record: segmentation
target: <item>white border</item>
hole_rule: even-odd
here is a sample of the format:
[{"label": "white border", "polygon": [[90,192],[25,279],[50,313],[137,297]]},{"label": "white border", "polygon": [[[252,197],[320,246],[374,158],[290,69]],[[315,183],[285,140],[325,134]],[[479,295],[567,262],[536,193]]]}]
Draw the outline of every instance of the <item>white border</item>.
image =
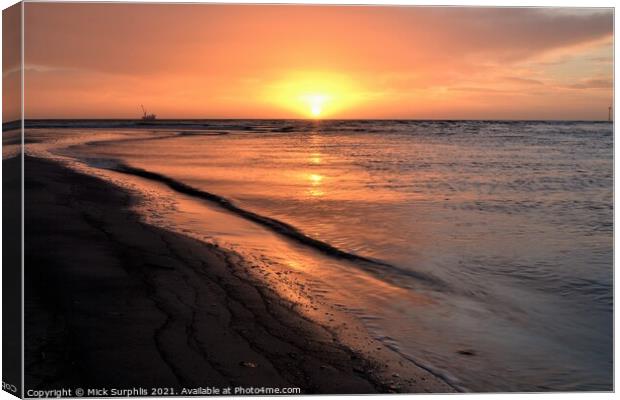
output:
[{"label": "white border", "polygon": [[[266,1],[252,0],[236,1],[214,0],[200,1],[156,0],[135,0],[131,2],[150,3],[216,3],[267,4],[312,4],[373,5],[447,6],[510,7],[615,7],[617,3],[613,0],[546,0],[542,1],[530,0],[480,0],[476,1],[460,0],[450,0],[446,1],[436,0],[341,0],[334,1],[326,0],[303,1],[295,0],[274,0]],[[494,399],[508,397],[521,400],[530,399],[543,396],[548,399],[611,399],[616,397],[611,393],[561,393],[529,394],[517,393],[515,394],[470,394],[466,395],[468,399]],[[406,397],[413,397],[425,399],[442,395],[422,395],[378,395],[371,397],[383,400]],[[620,148],[620,144],[616,141],[614,129],[614,178],[618,175],[620,168],[616,163],[615,154]],[[24,59],[24,13],[22,4],[22,72]],[[21,113],[23,118],[25,112],[24,105],[24,73],[21,77],[22,93]],[[614,228],[620,220],[615,214],[616,200],[616,188],[614,179]],[[0,0],[2,10],[17,2],[9,0]],[[7,400],[16,398],[5,392],[0,390],[0,400]],[[323,398],[346,399],[353,399],[358,396],[319,396]],[[22,316],[24,308],[23,263],[22,258]],[[615,56],[618,44],[614,40],[614,77],[618,67],[615,63]],[[23,174],[24,155],[22,151],[22,194],[24,189]],[[618,370],[614,364],[614,383],[618,381]],[[616,337],[617,329],[614,306],[614,340]],[[617,360],[618,350],[614,341],[614,361]],[[614,301],[616,293],[617,281],[614,272]],[[619,242],[614,230],[614,250]],[[617,264],[619,255],[614,251],[614,266]],[[318,396],[296,396],[293,398],[315,398]],[[51,2],[43,0],[26,0],[30,2]],[[64,0],[61,2],[85,2],[78,0]],[[614,94],[618,85],[614,79]],[[23,317],[22,319],[22,339],[24,334]],[[22,227],[24,220],[23,207],[22,203]],[[241,397],[231,396],[230,399],[241,399]],[[22,229],[22,252],[24,238]],[[617,17],[614,12],[614,26]],[[24,144],[24,138],[22,134],[22,149]],[[22,370],[22,389],[23,385],[23,368]],[[0,347],[0,363],[1,361],[1,345]],[[0,288],[2,282],[0,273]],[[0,208],[0,218],[2,213]]]}]

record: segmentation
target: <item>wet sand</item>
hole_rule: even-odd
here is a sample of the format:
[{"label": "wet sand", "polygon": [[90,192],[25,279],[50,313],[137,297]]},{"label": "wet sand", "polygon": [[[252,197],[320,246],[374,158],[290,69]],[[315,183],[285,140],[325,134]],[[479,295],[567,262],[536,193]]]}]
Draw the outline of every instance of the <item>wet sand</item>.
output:
[{"label": "wet sand", "polygon": [[452,388],[428,372],[391,354],[387,358],[373,357],[352,350],[338,340],[336,333],[296,312],[294,306],[249,272],[242,259],[233,252],[169,231],[143,223],[130,207],[137,200],[117,187],[97,178],[79,174],[51,161],[27,157],[25,164],[26,283],[25,292],[26,390],[74,387],[129,388],[172,388],[179,396],[181,388],[214,387],[240,387],[300,388],[302,393],[322,393],[453,392]]}]

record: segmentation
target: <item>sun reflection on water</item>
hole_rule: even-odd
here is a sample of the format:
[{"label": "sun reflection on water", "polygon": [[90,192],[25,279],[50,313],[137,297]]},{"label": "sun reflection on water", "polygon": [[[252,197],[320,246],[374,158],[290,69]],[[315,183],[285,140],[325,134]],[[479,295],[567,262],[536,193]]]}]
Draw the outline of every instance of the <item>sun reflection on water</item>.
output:
[{"label": "sun reflection on water", "polygon": [[325,194],[322,188],[322,183],[324,179],[324,176],[316,173],[312,173],[314,174],[309,174],[307,179],[308,179],[311,185],[307,192],[313,197],[320,197]]},{"label": "sun reflection on water", "polygon": [[309,162],[312,164],[317,165],[322,163],[321,153],[312,153],[309,159]]},{"label": "sun reflection on water", "polygon": [[315,186],[316,186],[320,185],[323,179],[323,176],[319,174],[310,174],[309,176],[309,180],[310,180],[312,185]]}]

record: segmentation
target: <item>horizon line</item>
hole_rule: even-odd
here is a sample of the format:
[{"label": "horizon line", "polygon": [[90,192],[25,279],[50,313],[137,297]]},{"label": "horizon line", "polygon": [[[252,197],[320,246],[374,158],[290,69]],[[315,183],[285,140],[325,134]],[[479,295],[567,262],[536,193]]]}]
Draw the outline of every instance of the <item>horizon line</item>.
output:
[{"label": "horizon line", "polygon": [[174,121],[205,121],[212,120],[216,121],[229,120],[262,120],[266,121],[271,120],[308,121],[320,122],[323,121],[507,121],[551,121],[592,122],[614,122],[614,120],[602,119],[568,119],[552,118],[544,119],[536,118],[532,119],[522,118],[302,118],[264,117],[211,117],[199,118],[195,117],[189,118],[159,118],[155,120],[147,121],[137,118],[115,118],[31,118],[3,121],[2,124],[8,124],[31,121],[127,121],[144,122],[147,124],[157,124],[157,122]]}]

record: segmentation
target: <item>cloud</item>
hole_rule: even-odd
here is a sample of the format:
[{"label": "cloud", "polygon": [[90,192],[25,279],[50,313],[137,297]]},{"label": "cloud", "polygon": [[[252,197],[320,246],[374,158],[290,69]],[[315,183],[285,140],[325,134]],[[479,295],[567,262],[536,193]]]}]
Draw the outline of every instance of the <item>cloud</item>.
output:
[{"label": "cloud", "polygon": [[499,89],[484,87],[453,87],[448,90],[455,91],[467,92],[482,93],[490,93],[511,94],[518,93],[520,92],[515,90]]},{"label": "cloud", "polygon": [[567,88],[576,89],[610,89],[613,87],[613,83],[611,79],[587,79],[574,84],[566,85]]},{"label": "cloud", "polygon": [[534,85],[536,86],[540,85],[544,85],[542,84],[544,83],[539,80],[528,78],[508,76],[507,76],[503,78],[505,81],[515,83],[527,85]]}]

